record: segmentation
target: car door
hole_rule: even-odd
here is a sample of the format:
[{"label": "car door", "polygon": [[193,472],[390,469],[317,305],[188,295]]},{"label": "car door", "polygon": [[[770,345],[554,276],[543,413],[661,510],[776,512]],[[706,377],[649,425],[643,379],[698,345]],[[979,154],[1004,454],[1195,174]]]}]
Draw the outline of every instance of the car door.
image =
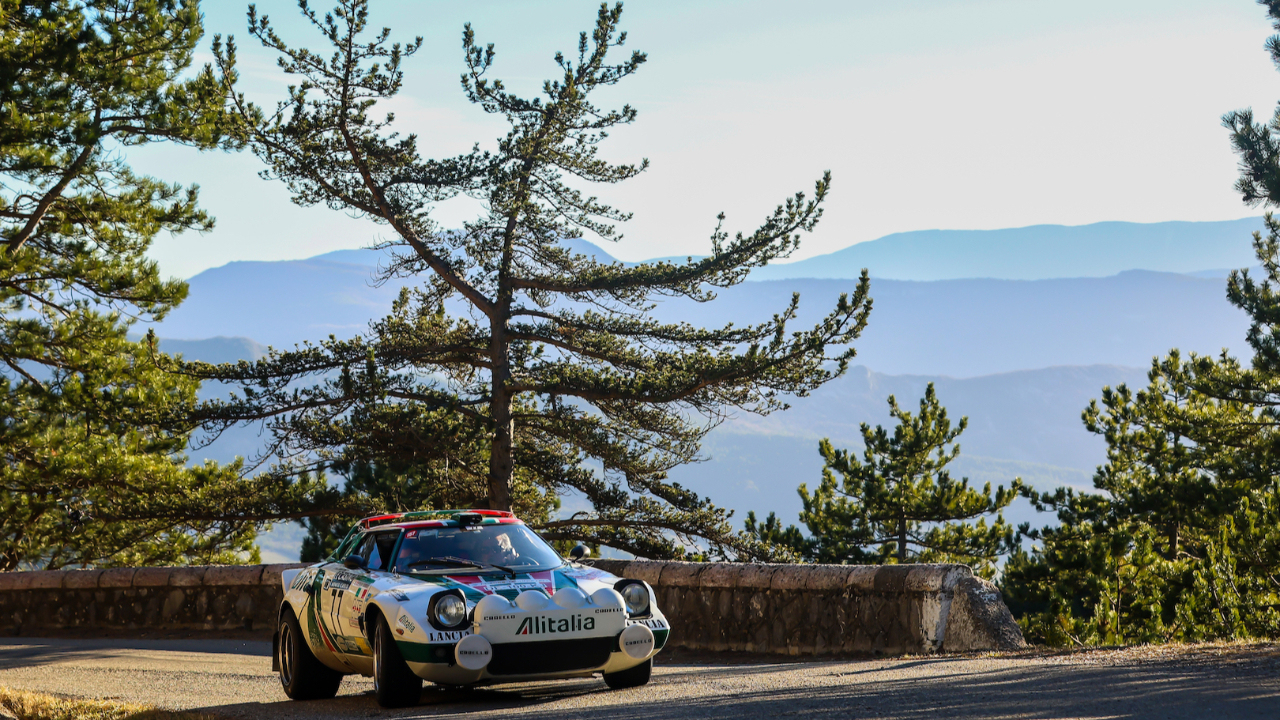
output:
[{"label": "car door", "polygon": [[[353,579],[353,571],[346,569],[341,562],[328,561],[322,564],[317,573],[314,588],[315,617],[314,621],[318,624],[319,640],[323,641],[324,646],[340,660],[345,662],[346,645],[345,636],[339,624],[338,613],[340,603]],[[358,535],[347,539],[336,554],[340,558],[358,549],[363,538]]]},{"label": "car door", "polygon": [[367,533],[358,553],[365,560],[366,570],[353,571],[349,583],[335,598],[335,623],[344,637],[345,653],[357,657],[370,657],[373,651],[367,640],[364,612],[367,604],[376,592],[374,585],[390,568],[395,546],[399,538],[400,529]]}]

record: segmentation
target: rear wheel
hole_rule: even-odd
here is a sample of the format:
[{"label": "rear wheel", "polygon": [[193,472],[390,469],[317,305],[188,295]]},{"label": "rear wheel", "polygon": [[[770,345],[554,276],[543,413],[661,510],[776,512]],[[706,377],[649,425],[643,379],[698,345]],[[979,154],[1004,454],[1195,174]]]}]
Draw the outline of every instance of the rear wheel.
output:
[{"label": "rear wheel", "polygon": [[324,665],[312,652],[307,644],[300,625],[291,608],[286,608],[279,627],[280,639],[278,647],[280,680],[287,696],[294,700],[327,699],[335,696],[342,680],[342,674]]},{"label": "rear wheel", "polygon": [[401,656],[385,618],[378,616],[374,640],[374,679],[376,700],[381,706],[390,708],[411,706],[420,702],[423,680],[413,673]]},{"label": "rear wheel", "polygon": [[607,686],[612,689],[623,689],[637,687],[647,684],[651,677],[653,662],[652,657],[641,664],[629,669],[613,673],[604,673],[603,678]]}]

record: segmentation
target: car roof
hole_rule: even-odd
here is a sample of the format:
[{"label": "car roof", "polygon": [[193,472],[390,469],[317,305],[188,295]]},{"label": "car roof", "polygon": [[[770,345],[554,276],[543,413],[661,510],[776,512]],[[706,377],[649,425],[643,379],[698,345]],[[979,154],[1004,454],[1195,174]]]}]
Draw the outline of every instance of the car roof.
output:
[{"label": "car roof", "polygon": [[524,524],[512,512],[485,509],[455,509],[446,510],[414,511],[373,516],[362,519],[358,524],[361,531],[431,527],[455,527],[460,524],[456,516],[464,513],[481,515],[480,525],[512,524]]}]

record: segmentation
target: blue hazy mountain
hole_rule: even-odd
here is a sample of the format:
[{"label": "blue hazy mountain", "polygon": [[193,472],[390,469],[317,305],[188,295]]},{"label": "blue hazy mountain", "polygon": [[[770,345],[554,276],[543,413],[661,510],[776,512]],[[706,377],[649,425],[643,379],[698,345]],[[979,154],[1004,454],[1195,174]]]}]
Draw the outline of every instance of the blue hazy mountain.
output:
[{"label": "blue hazy mountain", "polygon": [[1252,233],[1263,228],[1262,217],[1220,222],[1168,222],[1148,224],[1121,222],[1106,222],[1080,226],[1041,225],[1022,228],[993,230],[927,230],[892,234],[876,240],[859,243],[839,251],[791,263],[775,264],[754,271],[751,278],[761,280],[792,278],[856,278],[864,267],[876,278],[928,281],[967,278],[1026,280],[1077,277],[1103,277],[1134,269],[1184,273],[1214,269],[1248,267],[1256,263],[1251,244]]},{"label": "blue hazy mountain", "polygon": [[[858,344],[858,361],[880,372],[969,377],[1051,366],[1105,364],[1140,367],[1172,348],[1215,354],[1225,346],[1242,352],[1247,316],[1226,302],[1224,280],[1145,271],[1131,271],[1104,278],[1073,278],[1032,281],[973,279],[920,282],[872,279],[874,306],[868,327]],[[333,254],[308,260],[276,262],[237,262],[201,273],[190,280],[190,297],[155,329],[163,338],[247,337],[278,348],[334,336],[349,337],[366,329],[370,320],[386,315],[404,280],[375,287],[372,264],[330,261]],[[750,281],[722,291],[716,301],[701,304],[681,299],[661,301],[653,314],[660,319],[709,326],[766,321],[786,306],[793,292],[801,293],[801,314],[795,325],[811,324],[833,307],[840,293],[854,290],[852,280],[790,279],[764,282]]]}]

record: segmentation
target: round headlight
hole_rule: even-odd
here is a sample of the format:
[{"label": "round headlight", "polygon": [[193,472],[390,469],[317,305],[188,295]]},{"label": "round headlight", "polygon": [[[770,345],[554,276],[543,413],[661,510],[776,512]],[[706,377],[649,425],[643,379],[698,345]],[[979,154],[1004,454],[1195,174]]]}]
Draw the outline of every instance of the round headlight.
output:
[{"label": "round headlight", "polygon": [[467,614],[466,604],[463,600],[455,595],[447,595],[440,598],[434,605],[435,619],[440,626],[447,627],[455,627],[461,624],[466,620]]},{"label": "round headlight", "polygon": [[649,595],[645,585],[638,583],[634,583],[624,586],[621,592],[628,612],[633,615],[646,614],[649,607]]}]

